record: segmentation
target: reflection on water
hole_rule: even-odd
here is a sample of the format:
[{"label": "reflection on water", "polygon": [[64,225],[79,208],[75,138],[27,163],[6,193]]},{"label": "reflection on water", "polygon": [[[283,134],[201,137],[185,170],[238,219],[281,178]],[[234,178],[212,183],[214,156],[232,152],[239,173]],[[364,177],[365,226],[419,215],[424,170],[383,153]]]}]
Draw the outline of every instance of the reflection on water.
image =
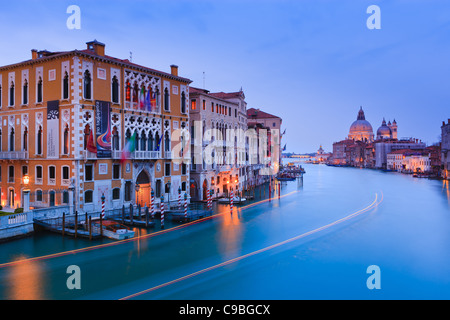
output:
[{"label": "reflection on water", "polygon": [[219,227],[219,235],[218,248],[220,253],[224,259],[228,259],[235,256],[240,254],[242,250],[242,245],[243,227],[240,218],[239,209],[235,207],[232,214],[229,211],[230,209],[228,205],[223,209],[227,211],[223,216],[222,222]]},{"label": "reflection on water", "polygon": [[[8,288],[7,299],[20,300],[40,300],[44,299],[42,287],[45,281],[43,275],[42,269],[39,261],[31,261],[29,262],[16,264],[8,269],[8,273],[5,280],[8,284]],[[21,256],[18,260],[26,259],[28,257]]]},{"label": "reflection on water", "polygon": [[445,194],[449,203],[449,207],[450,205],[450,193],[449,180],[443,180],[443,185],[442,189],[444,194]]}]

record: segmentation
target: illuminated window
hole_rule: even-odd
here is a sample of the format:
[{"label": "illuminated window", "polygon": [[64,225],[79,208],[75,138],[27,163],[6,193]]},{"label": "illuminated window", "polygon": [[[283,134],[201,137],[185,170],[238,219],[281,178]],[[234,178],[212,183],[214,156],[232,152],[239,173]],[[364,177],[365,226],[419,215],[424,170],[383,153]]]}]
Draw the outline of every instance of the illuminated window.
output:
[{"label": "illuminated window", "polygon": [[191,110],[196,110],[196,100],[194,99],[192,100],[191,101]]}]

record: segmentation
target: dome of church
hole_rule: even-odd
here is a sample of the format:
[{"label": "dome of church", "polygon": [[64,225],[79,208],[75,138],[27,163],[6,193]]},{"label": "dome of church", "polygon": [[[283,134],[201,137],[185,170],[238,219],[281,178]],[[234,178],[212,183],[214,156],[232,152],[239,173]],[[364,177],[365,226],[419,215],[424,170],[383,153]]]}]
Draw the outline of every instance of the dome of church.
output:
[{"label": "dome of church", "polygon": [[357,120],[353,122],[351,126],[350,125],[349,135],[349,139],[355,140],[366,141],[373,141],[374,134],[373,133],[373,129],[370,123],[366,120],[365,121],[365,116],[364,112],[361,107],[358,113]]},{"label": "dome of church", "polygon": [[392,137],[392,131],[386,123],[387,122],[383,119],[382,125],[378,128],[377,133],[377,139],[391,139]]}]

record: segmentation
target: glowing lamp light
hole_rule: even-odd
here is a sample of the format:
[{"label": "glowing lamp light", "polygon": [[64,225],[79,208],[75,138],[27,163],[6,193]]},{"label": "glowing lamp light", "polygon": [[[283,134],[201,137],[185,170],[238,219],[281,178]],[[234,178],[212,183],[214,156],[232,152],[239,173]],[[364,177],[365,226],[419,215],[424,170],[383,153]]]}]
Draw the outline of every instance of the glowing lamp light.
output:
[{"label": "glowing lamp light", "polygon": [[25,175],[23,178],[23,183],[26,185],[28,185],[30,180],[28,175]]}]

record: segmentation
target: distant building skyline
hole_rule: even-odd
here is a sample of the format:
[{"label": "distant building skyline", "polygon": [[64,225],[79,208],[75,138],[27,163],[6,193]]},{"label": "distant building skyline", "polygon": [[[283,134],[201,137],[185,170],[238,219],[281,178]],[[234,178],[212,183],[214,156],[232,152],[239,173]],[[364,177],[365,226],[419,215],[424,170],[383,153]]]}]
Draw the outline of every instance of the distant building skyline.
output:
[{"label": "distant building skyline", "polygon": [[0,66],[28,59],[30,49],[56,51],[76,48],[87,39],[96,39],[109,45],[106,54],[124,59],[132,58],[134,63],[153,66],[157,69],[169,73],[171,64],[179,65],[180,73],[194,81],[191,86],[217,91],[234,92],[243,87],[249,108],[258,108],[280,116],[286,129],[283,144],[287,144],[287,152],[306,153],[315,151],[321,144],[325,150],[332,150],[332,142],[346,138],[356,108],[363,107],[367,119],[378,126],[378,119],[395,120],[402,125],[399,137],[417,137],[429,145],[438,141],[441,121],[448,118],[450,60],[446,59],[450,52],[450,3],[444,0],[434,1],[432,6],[425,0],[405,3],[397,1],[377,3],[381,10],[381,30],[369,30],[365,24],[369,16],[365,11],[374,1],[261,1],[172,1],[168,2],[148,1],[134,1],[122,2],[114,1],[79,1],[75,4],[81,8],[81,30],[69,30],[65,24],[70,15],[66,11],[73,1],[49,1],[44,3],[35,1],[9,2],[3,4],[0,14],[0,26],[7,30],[2,39],[7,45],[0,47]]}]

